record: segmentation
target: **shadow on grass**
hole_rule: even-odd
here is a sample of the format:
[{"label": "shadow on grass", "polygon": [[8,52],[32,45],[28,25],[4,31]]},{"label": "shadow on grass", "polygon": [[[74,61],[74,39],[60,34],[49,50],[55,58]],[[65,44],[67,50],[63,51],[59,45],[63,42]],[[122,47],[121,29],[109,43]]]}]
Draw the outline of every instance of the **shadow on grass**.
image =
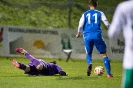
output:
[{"label": "shadow on grass", "polygon": [[0,77],[18,77],[16,78],[23,77],[39,77],[35,75],[0,75]]},{"label": "shadow on grass", "polygon": [[61,76],[57,75],[53,76],[42,76],[38,75],[40,76],[32,75],[0,75],[0,77],[11,77],[15,78],[13,77],[17,78],[21,78],[24,77],[22,78],[29,77],[57,77],[54,79],[59,80],[94,80],[98,79],[98,77],[90,76],[92,77],[84,76],[72,76],[74,77],[68,76]]},{"label": "shadow on grass", "polygon": [[77,76],[73,77],[65,76],[67,77],[62,76],[58,76],[60,77],[56,78],[56,80],[82,80],[87,79],[88,80],[89,79],[94,80],[92,79],[97,79],[97,77],[92,77],[84,76],[86,77],[82,76]]}]

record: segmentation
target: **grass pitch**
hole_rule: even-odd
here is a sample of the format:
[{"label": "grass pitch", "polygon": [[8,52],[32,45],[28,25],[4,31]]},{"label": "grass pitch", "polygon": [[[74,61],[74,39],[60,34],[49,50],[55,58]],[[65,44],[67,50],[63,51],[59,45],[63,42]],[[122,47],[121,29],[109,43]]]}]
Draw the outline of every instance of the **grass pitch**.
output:
[{"label": "grass pitch", "polygon": [[[93,72],[92,73],[90,77],[86,76],[87,65],[85,60],[74,60],[74,62],[73,63],[70,59],[67,63],[64,58],[60,61],[57,59],[43,59],[47,62],[49,62],[55,60],[59,66],[60,66],[64,69],[63,70],[67,72],[68,76],[61,76],[57,75],[53,76],[31,76],[23,74],[24,73],[23,71],[16,68],[15,69],[11,62],[12,60],[12,58],[7,59],[5,58],[0,58],[0,88],[119,88],[121,87],[122,73],[122,61],[114,60],[111,61],[111,65],[113,76],[114,74],[114,78],[108,79],[106,76],[106,71],[103,76],[95,76]],[[93,60],[93,70],[94,68],[94,67],[100,65],[104,67],[103,62],[102,60]],[[25,64],[26,64],[30,61],[28,59],[24,58],[16,58],[16,60]]]}]

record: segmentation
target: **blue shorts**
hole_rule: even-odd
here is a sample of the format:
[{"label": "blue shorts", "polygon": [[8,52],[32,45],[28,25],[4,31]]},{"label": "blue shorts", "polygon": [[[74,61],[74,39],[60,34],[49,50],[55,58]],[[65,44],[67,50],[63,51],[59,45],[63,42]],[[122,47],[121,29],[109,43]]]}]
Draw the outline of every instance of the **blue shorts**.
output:
[{"label": "blue shorts", "polygon": [[102,53],[101,54],[106,52],[106,46],[105,42],[102,37],[101,33],[90,33],[85,36],[84,37],[84,45],[86,53],[87,54],[92,54],[94,46],[96,47],[96,49],[100,52],[98,53]]}]

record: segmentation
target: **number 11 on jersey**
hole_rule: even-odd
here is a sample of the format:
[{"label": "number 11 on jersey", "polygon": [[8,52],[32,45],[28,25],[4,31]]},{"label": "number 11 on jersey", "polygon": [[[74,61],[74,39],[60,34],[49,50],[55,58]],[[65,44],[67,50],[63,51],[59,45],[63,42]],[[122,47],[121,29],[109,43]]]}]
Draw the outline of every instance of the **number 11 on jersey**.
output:
[{"label": "number 11 on jersey", "polygon": [[[91,13],[89,13],[87,14],[88,20],[88,24],[91,24],[91,20],[90,22],[91,17]],[[94,17],[95,22],[94,22],[96,25],[97,21],[97,13],[93,14],[92,17]]]}]

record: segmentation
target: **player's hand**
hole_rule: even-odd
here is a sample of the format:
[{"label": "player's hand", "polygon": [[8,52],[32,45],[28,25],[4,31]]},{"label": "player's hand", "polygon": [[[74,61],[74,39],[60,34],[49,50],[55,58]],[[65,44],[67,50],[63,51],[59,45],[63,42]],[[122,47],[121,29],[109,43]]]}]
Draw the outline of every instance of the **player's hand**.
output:
[{"label": "player's hand", "polygon": [[76,38],[79,38],[81,36],[79,31],[76,35]]}]

